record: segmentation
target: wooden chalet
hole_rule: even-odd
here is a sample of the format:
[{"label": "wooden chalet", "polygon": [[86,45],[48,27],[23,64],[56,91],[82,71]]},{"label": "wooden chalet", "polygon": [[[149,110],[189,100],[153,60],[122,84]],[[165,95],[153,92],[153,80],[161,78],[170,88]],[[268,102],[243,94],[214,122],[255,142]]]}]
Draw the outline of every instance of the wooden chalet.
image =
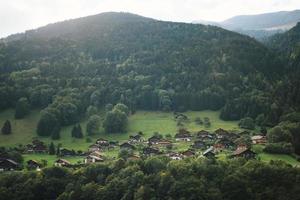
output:
[{"label": "wooden chalet", "polygon": [[228,136],[229,132],[221,128],[220,128],[216,130],[215,129],[215,133],[218,139],[221,139]]},{"label": "wooden chalet", "polygon": [[155,135],[149,138],[148,139],[148,144],[153,145],[151,144],[156,144],[162,139],[158,136]]},{"label": "wooden chalet", "polygon": [[59,158],[61,159],[56,160],[54,164],[55,166],[62,167],[69,167],[73,165],[68,161],[64,159]]},{"label": "wooden chalet", "polygon": [[93,144],[91,145],[90,145],[88,150],[90,151],[88,152],[98,151],[102,150],[101,149],[99,145],[97,144]]},{"label": "wooden chalet", "polygon": [[133,150],[135,149],[135,146],[127,142],[124,143],[120,145],[120,149]]},{"label": "wooden chalet", "polygon": [[73,150],[70,150],[65,148],[61,148],[63,149],[60,149],[60,151],[59,155],[62,156],[75,156],[76,154],[77,153]]},{"label": "wooden chalet", "polygon": [[210,158],[214,158],[215,157],[214,148],[215,147],[212,147],[208,148],[208,149],[204,151],[202,155],[205,157]]},{"label": "wooden chalet", "polygon": [[231,156],[232,157],[242,157],[246,159],[251,159],[255,158],[256,154],[257,153],[253,152],[250,148],[239,148],[235,150]]},{"label": "wooden chalet", "polygon": [[42,166],[42,164],[41,164],[35,160],[29,160],[25,163],[27,163],[27,168],[30,170],[40,170],[40,169]]},{"label": "wooden chalet", "polygon": [[4,158],[0,158],[0,171],[9,171],[18,169],[19,165],[18,163],[11,159]]},{"label": "wooden chalet", "polygon": [[180,129],[179,131],[175,136],[176,141],[191,141],[192,137],[192,136],[189,131],[188,131],[184,129]]},{"label": "wooden chalet", "polygon": [[100,162],[104,162],[104,159],[101,157],[96,156],[92,155],[88,155],[84,160],[84,163],[87,164]]},{"label": "wooden chalet", "polygon": [[132,155],[127,158],[128,161],[133,161],[141,159],[140,158],[140,156],[136,155]]},{"label": "wooden chalet", "polygon": [[101,138],[99,138],[98,140],[97,138],[96,144],[98,144],[100,146],[109,146],[109,141],[105,139]]},{"label": "wooden chalet", "polygon": [[205,148],[206,146],[205,142],[204,142],[201,140],[198,140],[194,141],[194,142],[191,146],[192,148],[199,149]]},{"label": "wooden chalet", "polygon": [[182,154],[174,152],[170,152],[172,153],[168,153],[167,155],[170,159],[175,160],[182,160],[184,157]]},{"label": "wooden chalet", "polygon": [[224,146],[224,148],[234,148],[235,146],[235,142],[234,144],[233,140],[230,139],[225,137],[225,138],[220,139],[216,141],[216,144],[220,144]]},{"label": "wooden chalet", "polygon": [[143,142],[143,139],[141,135],[139,134],[135,134],[137,135],[130,135],[129,137],[129,141],[132,143],[138,143]]},{"label": "wooden chalet", "polygon": [[185,157],[192,157],[196,155],[197,154],[193,151],[191,150],[187,150],[183,152],[180,153]]},{"label": "wooden chalet", "polygon": [[147,156],[156,155],[160,154],[161,153],[159,149],[158,148],[150,147],[145,147],[143,150],[143,154]]},{"label": "wooden chalet", "polygon": [[251,137],[252,143],[255,144],[266,144],[267,142],[266,136],[258,135]]}]

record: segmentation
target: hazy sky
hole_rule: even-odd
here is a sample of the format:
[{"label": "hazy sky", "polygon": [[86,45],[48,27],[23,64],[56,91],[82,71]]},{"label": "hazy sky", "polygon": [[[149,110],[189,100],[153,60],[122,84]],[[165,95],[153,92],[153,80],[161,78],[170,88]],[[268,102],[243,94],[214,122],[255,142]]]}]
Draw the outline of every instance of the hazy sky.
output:
[{"label": "hazy sky", "polygon": [[255,14],[275,11],[300,9],[300,0],[0,0],[0,38],[13,33],[21,32],[51,23],[67,19],[90,15],[108,11],[123,11],[130,12],[157,19],[174,21],[189,22],[200,19],[216,21],[221,21],[236,15],[247,14]]}]

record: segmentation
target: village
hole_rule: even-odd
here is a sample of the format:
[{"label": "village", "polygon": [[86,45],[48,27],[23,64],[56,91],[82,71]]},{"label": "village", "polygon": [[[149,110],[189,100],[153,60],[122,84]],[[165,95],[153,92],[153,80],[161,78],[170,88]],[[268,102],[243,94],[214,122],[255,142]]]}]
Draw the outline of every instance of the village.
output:
[{"label": "village", "polygon": [[[174,160],[180,160],[192,157],[205,157],[209,159],[228,158],[228,159],[240,157],[247,159],[256,159],[256,153],[251,149],[252,145],[262,144],[262,145],[266,143],[266,137],[262,135],[254,135],[250,138],[250,132],[246,131],[237,132],[229,131],[220,128],[212,132],[202,130],[193,133],[181,127],[174,136],[168,135],[164,136],[158,133],[154,133],[150,138],[144,138],[144,134],[140,132],[129,136],[128,140],[124,141],[111,141],[101,138],[97,139],[95,143],[91,144],[86,152],[80,151],[76,151],[69,149],[58,147],[56,151],[57,159],[54,164],[54,166],[76,168],[95,163],[99,163],[115,159],[120,157],[128,161],[143,159],[152,156],[164,156]],[[29,170],[39,170],[47,165],[37,160],[31,159],[26,162],[24,167],[20,167],[22,163],[18,163],[12,159],[0,158],[0,171],[15,170],[25,168]],[[38,154],[42,157],[49,153],[49,147],[43,142],[37,139],[34,139],[31,144],[27,144],[23,150],[22,154]],[[81,157],[82,160],[73,165],[68,159],[75,156]],[[109,157],[105,155],[111,151],[118,152],[118,156]],[[249,137],[250,141],[244,140]]]}]

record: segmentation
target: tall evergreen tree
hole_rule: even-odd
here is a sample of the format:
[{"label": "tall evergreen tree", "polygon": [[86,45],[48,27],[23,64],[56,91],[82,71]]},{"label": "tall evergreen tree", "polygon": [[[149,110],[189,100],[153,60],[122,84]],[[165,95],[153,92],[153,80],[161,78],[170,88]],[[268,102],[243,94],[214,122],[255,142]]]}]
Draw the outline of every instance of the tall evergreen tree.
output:
[{"label": "tall evergreen tree", "polygon": [[29,103],[27,99],[23,97],[19,99],[16,105],[15,116],[16,119],[20,119],[24,118],[25,115],[29,113],[30,109]]},{"label": "tall evergreen tree", "polygon": [[8,135],[6,134],[11,134],[12,128],[11,129],[11,124],[9,120],[6,120],[1,130],[2,134]]},{"label": "tall evergreen tree", "polygon": [[53,140],[57,140],[60,139],[60,131],[61,129],[59,125],[56,125],[52,131],[51,136],[51,137]]},{"label": "tall evergreen tree", "polygon": [[51,142],[49,148],[49,154],[51,155],[55,155],[55,147],[53,142]]}]

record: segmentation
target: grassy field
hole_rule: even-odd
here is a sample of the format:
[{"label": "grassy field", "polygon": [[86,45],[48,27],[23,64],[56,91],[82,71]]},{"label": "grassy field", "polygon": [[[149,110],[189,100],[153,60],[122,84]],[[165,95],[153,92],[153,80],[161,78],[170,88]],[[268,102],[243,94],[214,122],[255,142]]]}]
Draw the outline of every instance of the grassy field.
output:
[{"label": "grassy field", "polygon": [[[129,117],[129,123],[127,133],[107,134],[101,128],[101,133],[90,138],[94,141],[98,138],[101,137],[111,140],[126,141],[130,134],[134,134],[140,131],[144,133],[146,138],[150,137],[154,132],[158,132],[164,135],[169,134],[174,135],[178,128],[174,119],[173,113],[143,111],[139,111]],[[33,138],[37,137],[35,130],[36,130],[36,126],[40,116],[40,112],[37,110],[33,111],[23,119],[19,120],[14,120],[14,110],[10,109],[0,113],[0,127],[7,118],[11,121],[13,130],[11,135],[4,135],[0,134],[0,146],[16,146],[20,144],[27,144],[31,142]],[[209,117],[211,122],[211,127],[205,130],[214,130],[218,128],[222,128],[230,130],[238,130],[237,122],[233,121],[229,122],[225,121],[219,119],[219,112],[215,111],[211,111],[191,112],[193,111],[184,113],[186,114],[190,120],[184,126],[191,131],[198,131],[202,129],[205,129],[204,126],[197,125],[193,120],[197,117]],[[86,143],[86,136],[82,139],[75,139],[70,136],[71,132],[72,126],[62,127],[61,134],[61,139],[53,142],[56,144],[59,143],[64,147],[76,150],[86,150],[91,143]],[[49,144],[52,140],[50,138],[40,137],[38,138]],[[82,120],[81,125],[85,133],[86,120]]]},{"label": "grassy field", "polygon": [[[56,155],[40,154],[25,154],[24,156],[23,154],[24,162],[25,163],[29,160],[35,160],[41,163],[42,160],[46,160],[47,162],[47,166],[53,166],[55,162],[58,158]],[[64,158],[73,164],[77,164],[79,162],[83,162],[84,157],[76,156],[72,157],[64,157]]]},{"label": "grassy field", "polygon": [[263,148],[265,148],[261,145],[253,145],[252,149],[257,153],[259,159],[264,162],[270,162],[272,160],[280,160],[285,162],[294,166],[300,166],[300,161],[299,163],[296,159],[289,155],[279,154],[272,154],[263,152]]}]

